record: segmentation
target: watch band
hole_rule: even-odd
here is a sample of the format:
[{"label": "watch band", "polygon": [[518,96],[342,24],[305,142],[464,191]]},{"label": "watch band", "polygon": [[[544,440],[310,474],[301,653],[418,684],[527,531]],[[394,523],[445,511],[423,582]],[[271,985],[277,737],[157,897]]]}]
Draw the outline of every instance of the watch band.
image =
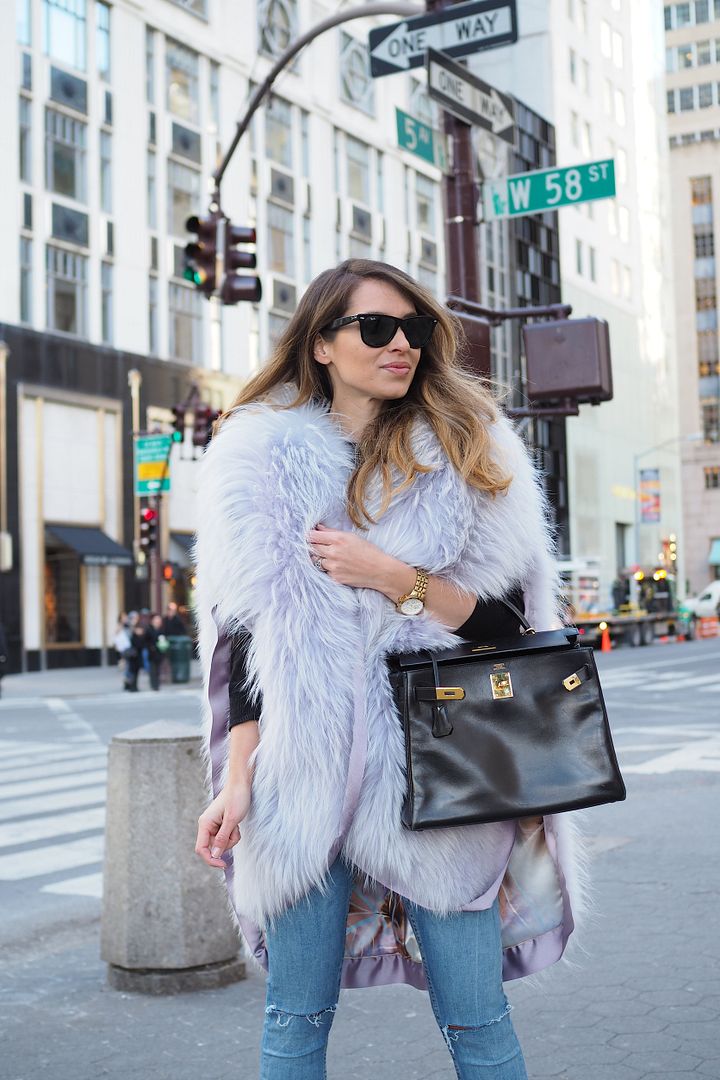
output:
[{"label": "watch band", "polygon": [[421,568],[416,568],[416,577],[414,585],[411,591],[403,595],[396,600],[396,607],[411,598],[416,598],[424,602],[425,595],[429,579],[428,572]]}]

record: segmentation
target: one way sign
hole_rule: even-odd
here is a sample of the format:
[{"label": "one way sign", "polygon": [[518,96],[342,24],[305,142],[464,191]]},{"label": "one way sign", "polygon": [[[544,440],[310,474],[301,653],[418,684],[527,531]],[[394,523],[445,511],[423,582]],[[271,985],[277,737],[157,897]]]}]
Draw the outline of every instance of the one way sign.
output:
[{"label": "one way sign", "polygon": [[378,77],[424,65],[426,51],[431,48],[438,50],[451,57],[458,57],[517,41],[518,37],[517,25],[516,0],[473,0],[427,15],[410,18],[402,22],[370,30],[369,41],[371,76]]}]

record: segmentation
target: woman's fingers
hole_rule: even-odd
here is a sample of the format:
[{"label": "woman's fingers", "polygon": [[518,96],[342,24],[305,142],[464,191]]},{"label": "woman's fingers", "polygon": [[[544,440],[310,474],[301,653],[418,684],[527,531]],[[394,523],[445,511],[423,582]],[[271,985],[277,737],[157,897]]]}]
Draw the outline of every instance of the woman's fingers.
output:
[{"label": "woman's fingers", "polygon": [[222,848],[216,853],[219,845],[217,838],[221,825],[210,817],[206,817],[203,813],[198,822],[198,830],[195,848],[195,853],[199,855],[208,866],[225,869],[225,864],[219,856],[222,852]]}]

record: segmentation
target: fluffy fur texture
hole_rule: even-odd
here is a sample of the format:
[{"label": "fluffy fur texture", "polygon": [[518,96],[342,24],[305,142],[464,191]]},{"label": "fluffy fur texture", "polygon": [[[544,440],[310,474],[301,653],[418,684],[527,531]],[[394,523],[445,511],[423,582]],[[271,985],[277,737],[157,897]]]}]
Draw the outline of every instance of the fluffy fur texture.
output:
[{"label": "fluffy fur texture", "polygon": [[[454,645],[458,640],[429,613],[413,619],[398,614],[386,597],[373,590],[340,586],[312,565],[306,532],[320,521],[332,528],[353,529],[344,510],[346,485],[353,464],[351,451],[326,407],[311,404],[283,412],[262,403],[240,408],[224,425],[209,447],[202,466],[196,552],[201,659],[207,680],[215,634],[212,615],[230,631],[244,625],[252,631],[248,685],[262,693],[261,739],[254,766],[252,806],[235,851],[235,909],[261,925],[325,878],[329,852],[339,832],[355,707],[364,707],[368,730],[368,752],[360,800],[342,850],[363,872],[424,906],[442,912],[459,909],[486,891],[502,869],[512,843],[514,825],[503,823],[412,833],[401,827],[400,812],[405,784],[403,737],[383,663],[387,653]],[[396,499],[382,518],[363,535],[377,546],[412,565],[421,565],[483,598],[501,596],[519,582],[525,590],[528,618],[538,630],[558,625],[558,594],[547,511],[541,482],[523,444],[505,418],[492,426],[498,459],[515,477],[508,492],[493,499],[470,488],[447,461],[431,429],[419,422],[413,436],[419,462],[434,466]],[[552,820],[570,889],[575,883],[571,814]],[[379,507],[380,491],[374,490],[368,505]],[[285,387],[277,399],[288,401],[293,388]]]}]

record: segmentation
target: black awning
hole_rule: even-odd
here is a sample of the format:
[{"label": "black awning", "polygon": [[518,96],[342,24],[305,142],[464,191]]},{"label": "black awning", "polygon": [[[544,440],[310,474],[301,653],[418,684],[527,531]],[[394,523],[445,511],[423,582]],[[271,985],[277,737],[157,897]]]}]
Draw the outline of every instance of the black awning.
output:
[{"label": "black awning", "polygon": [[195,538],[193,534],[189,534],[174,532],[170,532],[170,539],[176,543],[190,556]]},{"label": "black awning", "polygon": [[112,539],[100,529],[95,527],[46,525],[46,535],[59,542],[77,553],[84,565],[109,566],[132,566],[134,562],[132,553]]}]

